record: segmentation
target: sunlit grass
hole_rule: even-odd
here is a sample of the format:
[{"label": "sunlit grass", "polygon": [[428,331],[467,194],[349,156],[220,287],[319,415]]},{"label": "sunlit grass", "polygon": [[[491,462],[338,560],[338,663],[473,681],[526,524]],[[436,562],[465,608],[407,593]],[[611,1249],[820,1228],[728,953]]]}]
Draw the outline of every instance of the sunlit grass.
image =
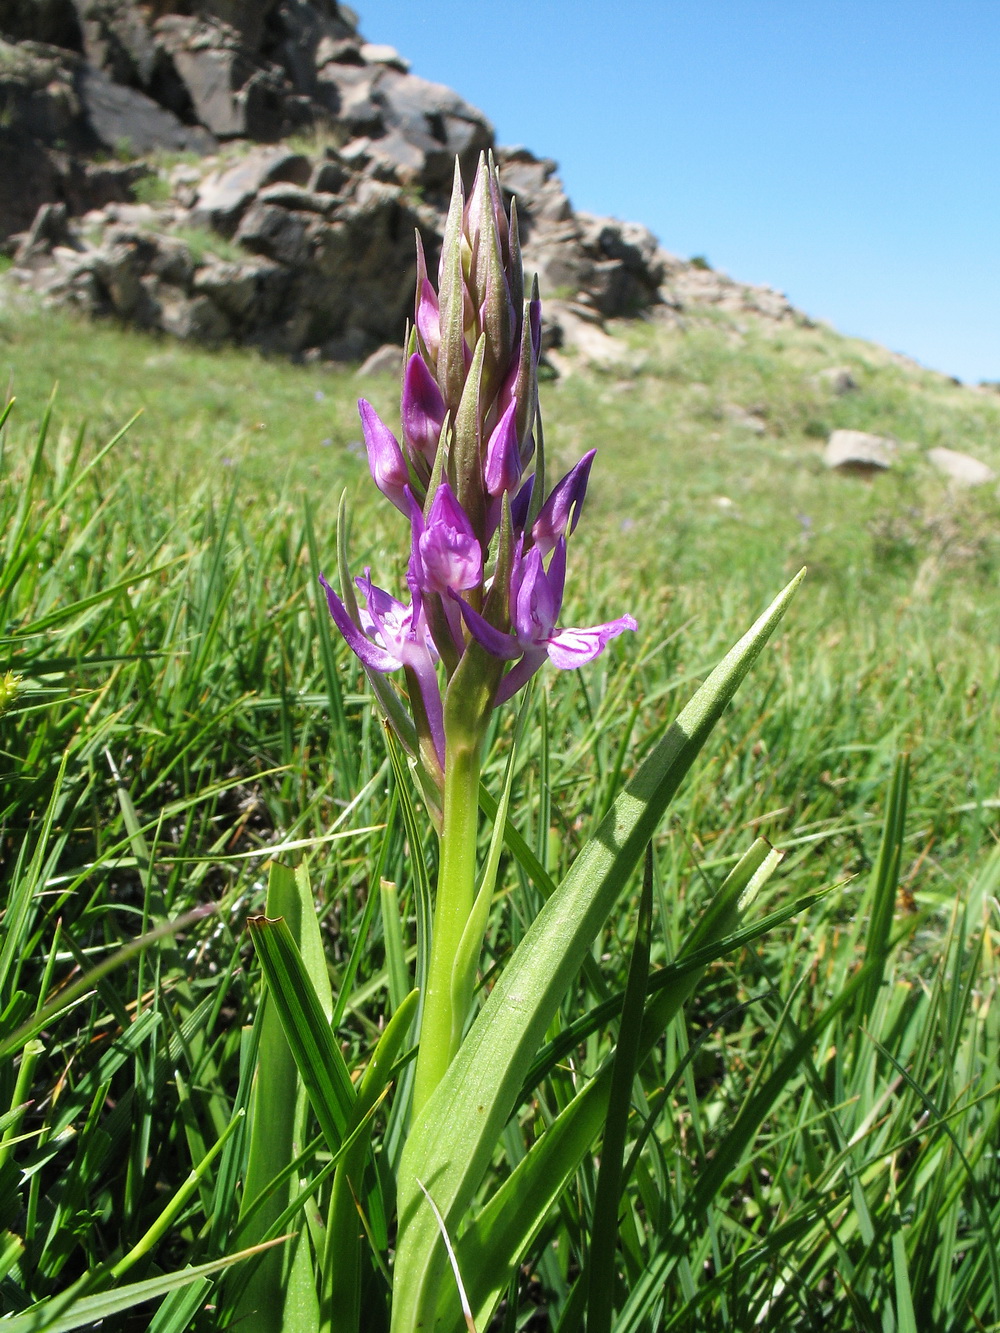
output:
[{"label": "sunlit grass", "polygon": [[[593,445],[599,451],[563,620],[586,624],[632,610],[641,630],[584,671],[546,677],[544,713],[517,777],[517,825],[556,879],[597,823],[620,779],[748,622],[802,563],[811,571],[779,635],[744,686],[677,801],[657,843],[656,965],[673,957],[695,910],[758,833],[787,850],[763,909],[830,888],[800,920],[717,966],[643,1082],[651,1098],[692,1042],[701,1041],[640,1161],[623,1212],[624,1284],[637,1291],[622,1328],[956,1328],[1000,1321],[990,1268],[997,1229],[998,1012],[995,995],[1000,660],[996,652],[999,507],[995,488],[955,492],[927,464],[923,449],[942,442],[1000,466],[1000,397],[970,392],[824,329],[778,328],[720,318],[684,332],[639,324],[623,332],[646,363],[632,379],[581,371],[542,390],[551,476]],[[392,782],[358,665],[334,636],[316,598],[316,571],[334,567],[333,515],[343,486],[353,499],[353,558],[398,588],[399,532],[374,504],[353,400],[362,392],[392,419],[395,384],[233,351],[210,352],[26,309],[0,316],[0,369],[18,399],[2,445],[1,669],[22,677],[0,726],[0,854],[5,865],[0,1000],[9,1034],[62,983],[145,929],[203,903],[220,905],[216,916],[100,983],[76,1009],[43,1028],[30,1108],[4,1124],[27,1136],[5,1154],[0,1231],[14,1236],[0,1299],[7,1314],[63,1289],[133,1246],[231,1119],[239,1085],[241,1033],[260,996],[242,924],[263,902],[266,854],[278,845],[309,856],[335,995],[339,992],[389,814]],[[878,1001],[850,1006],[805,1051],[696,1226],[678,1219],[749,1099],[859,969],[877,900],[890,903],[892,955]],[[215,1167],[135,1279],[224,1256],[238,1198]],[[541,1302],[573,1328],[571,1290],[585,1252],[594,1172],[585,1169],[573,1202],[548,1225],[522,1306]],[[852,425],[910,442],[893,471],[871,482],[827,473],[819,457],[827,430]],[[339,1034],[350,1061],[385,1011],[390,975],[377,911]],[[874,887],[890,782],[900,751],[913,755],[898,878]],[[596,1033],[520,1114],[533,1133],[609,1049]],[[538,905],[534,886],[509,863],[489,948],[500,961]],[[621,988],[635,912],[627,891],[598,949],[610,990]],[[411,924],[413,845],[393,826],[383,867]],[[838,398],[817,385],[818,370],[848,364],[860,389]],[[0,1067],[0,1118],[14,1103],[18,1063]],[[503,722],[486,784],[496,791],[509,731]],[[98,451],[135,412],[142,415],[89,473]],[[58,380],[47,441],[37,450],[38,428]],[[584,981],[562,1021],[595,1001]],[[510,1141],[496,1161],[499,1179],[516,1160]]]}]

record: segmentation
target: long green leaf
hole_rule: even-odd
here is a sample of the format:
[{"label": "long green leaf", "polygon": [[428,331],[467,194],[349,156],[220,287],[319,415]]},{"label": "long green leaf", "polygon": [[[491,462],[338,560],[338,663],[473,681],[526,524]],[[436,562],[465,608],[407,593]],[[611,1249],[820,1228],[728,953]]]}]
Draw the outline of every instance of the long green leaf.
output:
[{"label": "long green leaf", "polygon": [[395,1280],[392,1333],[413,1333],[432,1324],[446,1255],[435,1219],[418,1182],[429,1190],[451,1234],[455,1234],[489,1163],[526,1071],[559,1004],[680,783],[787,608],[803,574],[793,580],[711,674],[625,788],[556,891],[542,909],[500,977],[446,1075],[414,1125],[400,1164],[399,1206],[400,1234]]}]

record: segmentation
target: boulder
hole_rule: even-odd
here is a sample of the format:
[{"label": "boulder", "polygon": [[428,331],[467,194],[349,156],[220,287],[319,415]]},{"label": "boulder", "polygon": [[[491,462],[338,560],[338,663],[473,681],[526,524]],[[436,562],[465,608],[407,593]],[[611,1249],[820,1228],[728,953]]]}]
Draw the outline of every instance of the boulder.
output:
[{"label": "boulder", "polygon": [[68,246],[71,242],[66,205],[62,203],[50,203],[39,207],[31,227],[18,244],[14,257],[15,264],[23,266],[42,260],[51,253],[54,246]]},{"label": "boulder", "polygon": [[895,442],[888,438],[857,430],[841,429],[831,432],[824,454],[824,463],[829,468],[861,475],[870,475],[889,469],[895,460],[898,448]]},{"label": "boulder", "polygon": [[279,182],[265,187],[258,193],[258,202],[289,209],[322,214],[326,214],[340,202],[339,197],[335,195],[313,191],[294,184]]},{"label": "boulder", "polygon": [[365,64],[386,66],[400,72],[406,73],[410,67],[409,62],[402,57],[395,48],[387,44],[372,43],[364,42],[359,47],[359,56]]},{"label": "boulder", "polygon": [[391,344],[384,344],[366,358],[356,372],[359,378],[364,378],[385,375],[399,375],[403,361],[404,351],[403,347]]},{"label": "boulder", "polygon": [[243,217],[235,236],[236,242],[248,250],[292,267],[302,267],[308,256],[307,232],[309,220],[306,215],[270,204],[255,202]]},{"label": "boulder", "polygon": [[966,453],[939,446],[929,450],[927,456],[934,467],[945,475],[956,485],[962,487],[973,487],[988,484],[996,479],[995,471],[980,460]]},{"label": "boulder", "polygon": [[171,67],[182,84],[195,118],[218,138],[243,137],[270,142],[310,122],[312,113],[308,101],[297,95],[279,67],[258,61],[252,49],[243,43],[239,31],[220,21],[210,22],[181,15],[169,15],[158,20],[154,28],[159,47],[169,58]]},{"label": "boulder", "polygon": [[820,371],[815,378],[819,388],[832,392],[836,395],[840,396],[857,390],[858,386],[850,367],[844,366],[833,366]]},{"label": "boulder", "polygon": [[87,123],[99,145],[123,156],[148,154],[156,150],[205,154],[214,150],[216,145],[212,135],[202,128],[185,126],[175,115],[138,90],[113,81],[104,71],[86,63],[79,69],[76,86]]},{"label": "boulder", "polygon": [[376,68],[331,62],[318,69],[315,88],[316,98],[336,124],[344,136],[344,140],[381,132],[383,128],[383,106],[374,94],[381,72]]},{"label": "boulder", "polygon": [[145,87],[150,83],[157,61],[156,45],[144,14],[132,0],[76,0],[85,56],[89,63],[116,83]]},{"label": "boulder", "polygon": [[231,331],[229,322],[216,303],[204,295],[188,298],[180,293],[173,299],[163,300],[158,323],[165,331],[180,339],[189,340],[208,345],[218,344],[228,337]]},{"label": "boulder", "polygon": [[191,218],[195,225],[208,225],[224,235],[232,235],[241,215],[252,199],[264,186],[279,182],[305,186],[312,172],[308,157],[282,148],[256,148],[230,168],[214,172],[204,179],[198,189]]}]

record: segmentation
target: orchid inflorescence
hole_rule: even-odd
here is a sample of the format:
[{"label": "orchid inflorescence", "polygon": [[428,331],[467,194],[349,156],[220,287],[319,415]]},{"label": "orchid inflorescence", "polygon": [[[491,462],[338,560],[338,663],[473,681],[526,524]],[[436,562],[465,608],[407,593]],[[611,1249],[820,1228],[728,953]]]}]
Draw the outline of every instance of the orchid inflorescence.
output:
[{"label": "orchid inflorescence", "polygon": [[[354,580],[364,602],[360,607],[341,568],[343,601],[323,578],[330,614],[368,674],[392,725],[438,791],[443,791],[449,736],[459,735],[464,743],[481,737],[491,710],[519,691],[547,658],[564,670],[596,659],[611,638],[637,625],[631,615],[587,628],[557,628],[563,598],[568,540],[579,520],[594,456],[591,450],[544,496],[544,454],[537,385],[542,323],[536,282],[525,300],[515,201],[505,213],[498,169],[482,158],[467,201],[457,166],[435,293],[418,233],[415,319],[408,340],[401,398],[402,446],[366,400],[358,403],[370,468],[377,487],[411,522],[407,605],[373,583],[369,570]],[[410,713],[381,676],[401,668],[407,679]]]}]

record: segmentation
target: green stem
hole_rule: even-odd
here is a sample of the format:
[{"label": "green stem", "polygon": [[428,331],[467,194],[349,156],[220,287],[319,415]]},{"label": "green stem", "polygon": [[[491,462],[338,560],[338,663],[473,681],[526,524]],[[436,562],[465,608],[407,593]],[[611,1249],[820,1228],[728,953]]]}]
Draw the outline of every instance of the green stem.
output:
[{"label": "green stem", "polygon": [[415,1075],[413,1115],[417,1116],[444,1075],[460,1043],[467,1007],[459,1014],[452,997],[452,970],[474,902],[478,821],[478,791],[480,775],[480,743],[449,745],[446,759],[443,820],[440,838],[440,861],[431,953]]}]

